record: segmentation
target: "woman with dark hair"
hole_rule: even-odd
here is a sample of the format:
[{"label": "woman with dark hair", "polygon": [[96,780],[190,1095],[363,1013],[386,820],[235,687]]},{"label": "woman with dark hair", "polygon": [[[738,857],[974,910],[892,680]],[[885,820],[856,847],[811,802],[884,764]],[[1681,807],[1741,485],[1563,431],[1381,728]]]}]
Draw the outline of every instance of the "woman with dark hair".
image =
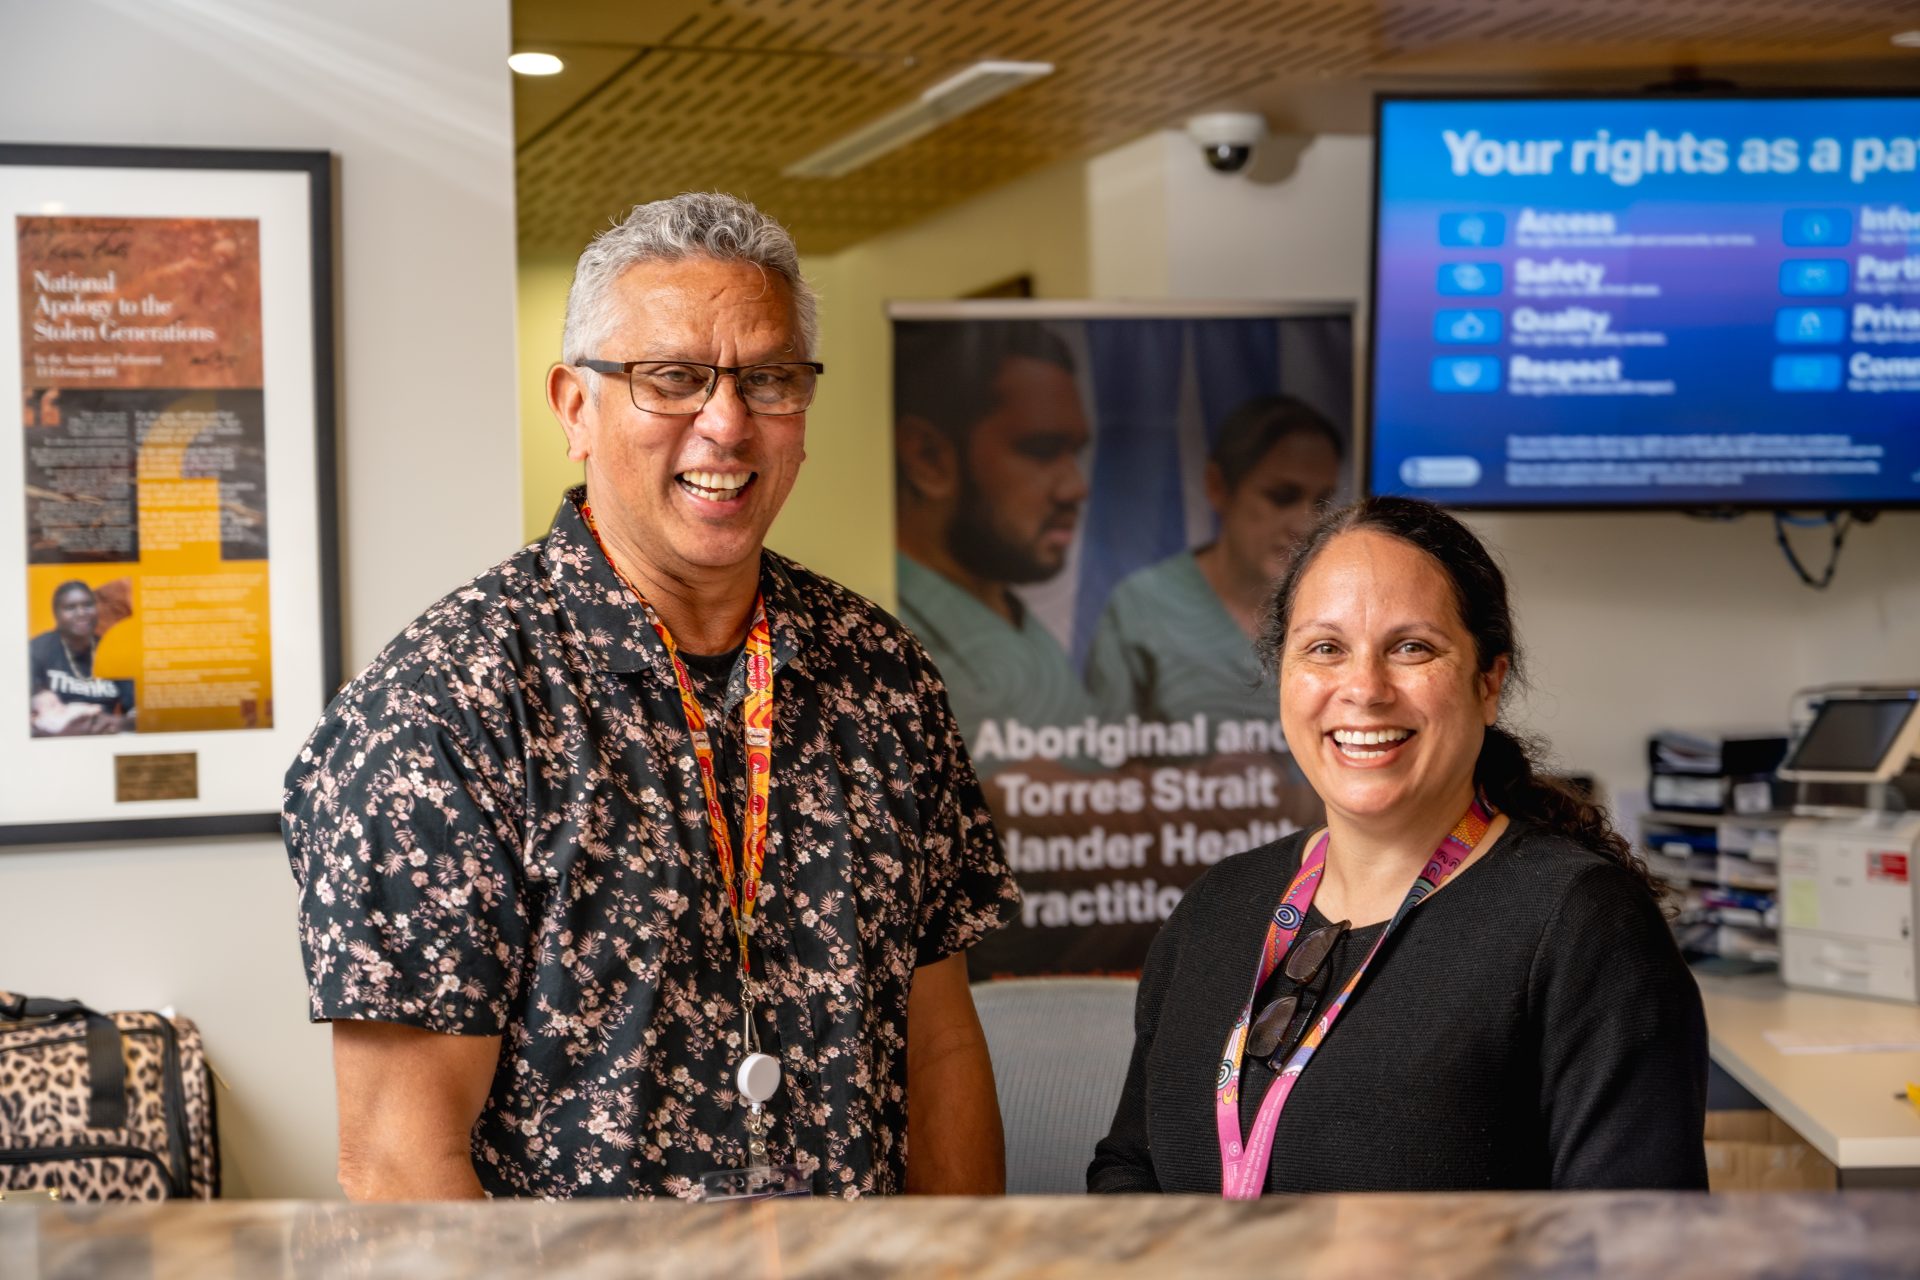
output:
[{"label": "woman with dark hair", "polygon": [[1272,688],[1253,651],[1261,611],[1273,581],[1336,492],[1344,446],[1342,436],[1325,417],[1294,397],[1272,394],[1245,401],[1222,420],[1204,474],[1205,496],[1219,519],[1219,535],[1202,547],[1179,553],[1127,576],[1110,594],[1089,650],[1087,682],[1103,712],[1117,719],[1133,712],[1144,719],[1185,720],[1202,711],[1217,720],[1247,716],[1249,706],[1273,706]]},{"label": "woman with dark hair", "polygon": [[95,676],[100,603],[92,587],[83,581],[70,580],[57,585],[51,597],[56,626],[29,641],[31,736],[69,736],[119,733],[132,727],[135,713],[128,683]]},{"label": "woman with dark hair", "polygon": [[1282,723],[1294,757],[1326,806],[1326,825],[1222,861],[1190,889],[1153,944],[1140,985],[1134,1055],[1117,1115],[1088,1172],[1091,1191],[1209,1191],[1239,1198],[1269,1192],[1706,1187],[1703,1142],[1707,1036],[1698,991],[1667,930],[1654,881],[1602,812],[1539,772],[1533,747],[1498,724],[1503,694],[1521,660],[1503,574],[1462,523],[1426,502],[1383,496],[1324,518],[1295,553],[1266,613],[1261,650],[1278,674]]}]

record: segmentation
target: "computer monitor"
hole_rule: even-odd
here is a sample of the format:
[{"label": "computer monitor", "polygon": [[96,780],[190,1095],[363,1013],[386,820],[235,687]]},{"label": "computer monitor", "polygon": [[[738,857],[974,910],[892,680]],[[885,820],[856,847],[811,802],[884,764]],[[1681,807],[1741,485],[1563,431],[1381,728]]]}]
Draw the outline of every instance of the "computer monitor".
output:
[{"label": "computer monitor", "polygon": [[1853,692],[1827,698],[1820,706],[1812,723],[1777,772],[1782,779],[1799,782],[1871,783],[1888,781],[1904,771],[1920,742],[1920,689]]}]

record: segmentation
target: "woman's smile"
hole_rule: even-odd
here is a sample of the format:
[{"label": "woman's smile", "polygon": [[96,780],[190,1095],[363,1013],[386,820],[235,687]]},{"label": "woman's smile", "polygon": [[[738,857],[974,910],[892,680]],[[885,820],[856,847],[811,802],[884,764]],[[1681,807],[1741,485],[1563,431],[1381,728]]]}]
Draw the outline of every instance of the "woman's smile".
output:
[{"label": "woman's smile", "polygon": [[1406,728],[1386,727],[1382,728],[1341,728],[1332,730],[1326,735],[1336,746],[1338,755],[1346,761],[1371,767],[1398,758],[1402,748],[1413,736],[1416,731]]}]

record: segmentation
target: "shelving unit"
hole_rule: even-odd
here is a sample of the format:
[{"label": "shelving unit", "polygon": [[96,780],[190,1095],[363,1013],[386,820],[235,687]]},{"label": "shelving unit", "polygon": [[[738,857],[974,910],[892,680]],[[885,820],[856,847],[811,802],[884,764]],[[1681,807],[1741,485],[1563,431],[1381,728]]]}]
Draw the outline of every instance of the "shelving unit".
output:
[{"label": "shelving unit", "polygon": [[1681,901],[1681,914],[1673,921],[1677,940],[1690,959],[1713,957],[1741,968],[1772,968],[1779,961],[1778,904],[1779,832],[1790,815],[1709,813],[1655,810],[1641,816],[1641,849],[1655,875],[1673,887]]}]

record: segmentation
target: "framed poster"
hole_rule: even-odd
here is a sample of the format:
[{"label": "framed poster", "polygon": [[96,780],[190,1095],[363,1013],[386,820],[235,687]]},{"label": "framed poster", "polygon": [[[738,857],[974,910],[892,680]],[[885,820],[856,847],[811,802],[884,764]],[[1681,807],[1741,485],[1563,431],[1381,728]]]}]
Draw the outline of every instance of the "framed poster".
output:
[{"label": "framed poster", "polygon": [[898,613],[937,664],[1024,899],[1020,919],[969,951],[973,977],[1139,971],[1152,938],[1190,884],[1220,859],[1321,821],[1321,805],[1292,761],[1278,723],[1278,688],[1255,657],[1254,641],[1271,584],[1321,510],[1353,492],[1354,364],[1351,307],[1220,301],[1116,303],[1012,300],[892,304]]},{"label": "framed poster", "polygon": [[0,735],[8,767],[0,791],[0,845],[275,830],[283,774],[340,679],[334,488],[330,157],[327,153],[0,146],[0,401],[19,407],[17,443],[0,446],[0,600],[19,602],[0,629]]}]

